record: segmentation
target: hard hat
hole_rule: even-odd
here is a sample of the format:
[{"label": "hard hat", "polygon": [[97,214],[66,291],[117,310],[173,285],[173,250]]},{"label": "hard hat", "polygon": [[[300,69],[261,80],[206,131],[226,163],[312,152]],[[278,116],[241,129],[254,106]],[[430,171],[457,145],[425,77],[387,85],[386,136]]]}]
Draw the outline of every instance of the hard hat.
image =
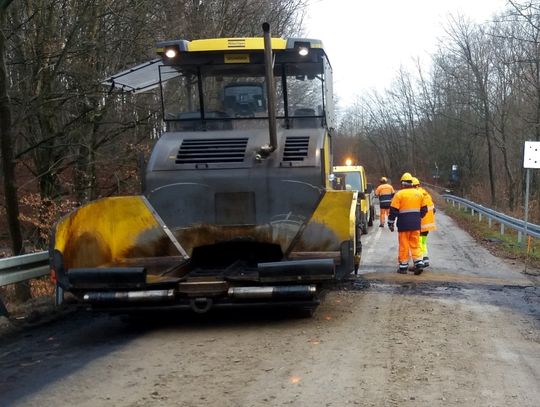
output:
[{"label": "hard hat", "polygon": [[413,186],[417,186],[420,185],[420,182],[418,178],[414,177],[412,177],[412,184]]},{"label": "hard hat", "polygon": [[382,183],[386,183],[387,182],[387,178],[383,176],[383,177],[380,178],[380,182]]},{"label": "hard hat", "polygon": [[408,183],[412,182],[413,177],[412,176],[409,172],[405,172],[402,176],[400,180],[402,182],[408,182]]}]

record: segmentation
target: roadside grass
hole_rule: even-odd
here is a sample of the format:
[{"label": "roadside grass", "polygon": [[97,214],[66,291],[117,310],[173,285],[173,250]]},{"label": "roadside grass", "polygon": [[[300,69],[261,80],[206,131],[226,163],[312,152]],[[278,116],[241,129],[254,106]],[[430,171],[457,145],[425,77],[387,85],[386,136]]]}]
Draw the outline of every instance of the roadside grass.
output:
[{"label": "roadside grass", "polygon": [[497,256],[524,262],[528,267],[540,269],[540,240],[535,238],[525,239],[524,243],[519,243],[517,231],[505,226],[504,234],[500,235],[500,225],[493,221],[490,229],[488,221],[484,216],[480,222],[478,214],[472,215],[469,209],[463,208],[461,210],[457,207],[445,203],[442,206],[446,214],[453,218],[457,223],[492,253]]}]

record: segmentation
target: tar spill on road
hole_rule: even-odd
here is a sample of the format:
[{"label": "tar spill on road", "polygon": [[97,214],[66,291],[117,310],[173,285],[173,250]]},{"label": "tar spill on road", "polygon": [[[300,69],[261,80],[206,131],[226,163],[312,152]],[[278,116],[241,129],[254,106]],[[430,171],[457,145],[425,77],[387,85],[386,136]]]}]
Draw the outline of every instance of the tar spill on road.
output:
[{"label": "tar spill on road", "polygon": [[472,300],[498,306],[504,306],[518,310],[540,321],[540,287],[535,285],[524,285],[476,283],[470,281],[459,283],[454,281],[450,282],[438,281],[404,281],[406,282],[367,279],[362,276],[353,276],[335,289],[342,291],[373,292],[388,293],[402,295],[422,296],[443,299],[445,298],[466,301]]}]

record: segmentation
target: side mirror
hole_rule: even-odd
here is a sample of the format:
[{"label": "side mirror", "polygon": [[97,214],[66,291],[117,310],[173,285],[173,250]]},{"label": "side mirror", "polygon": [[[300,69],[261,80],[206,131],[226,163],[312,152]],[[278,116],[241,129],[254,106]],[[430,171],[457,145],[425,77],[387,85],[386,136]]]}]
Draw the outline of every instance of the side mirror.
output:
[{"label": "side mirror", "polygon": [[374,187],[373,184],[369,183],[368,182],[366,189],[366,193],[370,194],[374,191]]}]

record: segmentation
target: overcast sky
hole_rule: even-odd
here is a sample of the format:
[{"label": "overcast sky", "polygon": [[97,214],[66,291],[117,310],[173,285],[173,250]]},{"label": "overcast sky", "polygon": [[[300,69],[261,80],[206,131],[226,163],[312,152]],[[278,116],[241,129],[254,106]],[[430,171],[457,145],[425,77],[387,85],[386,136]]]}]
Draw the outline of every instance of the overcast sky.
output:
[{"label": "overcast sky", "polygon": [[371,89],[383,90],[388,87],[402,64],[411,66],[414,59],[419,56],[425,60],[435,50],[438,39],[444,36],[444,28],[451,14],[461,14],[479,22],[487,20],[495,13],[504,9],[507,0],[311,0],[306,21],[306,36],[322,40],[333,68],[334,76],[334,89],[339,101],[339,106],[343,108],[353,103],[355,96]]}]

